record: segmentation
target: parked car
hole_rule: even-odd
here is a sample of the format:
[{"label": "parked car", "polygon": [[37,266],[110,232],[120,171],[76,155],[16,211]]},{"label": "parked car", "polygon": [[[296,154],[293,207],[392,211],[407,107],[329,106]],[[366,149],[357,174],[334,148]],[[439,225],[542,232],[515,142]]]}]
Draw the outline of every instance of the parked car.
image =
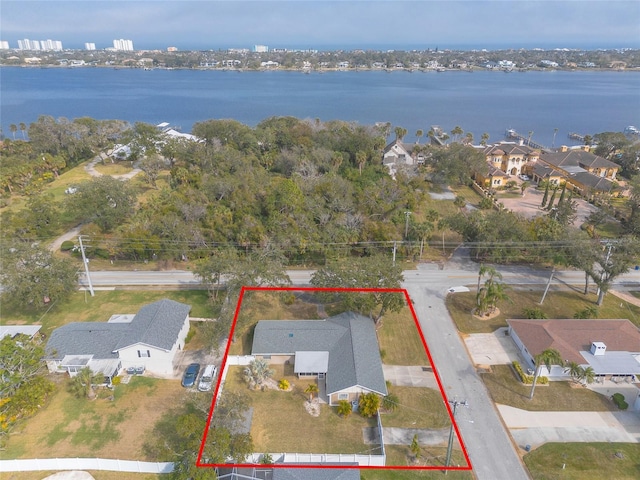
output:
[{"label": "parked car", "polygon": [[215,378],[217,374],[217,367],[214,365],[207,365],[205,368],[198,384],[198,391],[210,391],[212,387]]},{"label": "parked car", "polygon": [[529,181],[530,179],[530,177],[526,175],[522,174],[521,176],[520,174],[520,178],[524,181]]},{"label": "parked car", "polygon": [[187,368],[184,373],[181,385],[186,388],[190,388],[194,386],[200,370],[200,365],[196,363],[191,363]]}]

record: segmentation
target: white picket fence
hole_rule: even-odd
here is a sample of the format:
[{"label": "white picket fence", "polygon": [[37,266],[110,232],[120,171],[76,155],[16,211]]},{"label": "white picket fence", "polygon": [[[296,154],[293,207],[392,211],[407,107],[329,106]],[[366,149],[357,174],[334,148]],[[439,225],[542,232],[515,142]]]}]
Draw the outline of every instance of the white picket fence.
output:
[{"label": "white picket fence", "polygon": [[[385,466],[386,455],[344,454],[325,454],[303,453],[269,453],[274,464],[311,464],[315,465],[320,464],[339,464],[343,463],[352,464],[357,464],[360,466],[372,466],[381,467]],[[262,462],[263,454],[258,453],[254,453],[247,458],[247,463],[256,464]]]},{"label": "white picket fence", "polygon": [[95,471],[100,470],[125,472],[146,473],[161,474],[173,472],[173,462],[147,462],[112,459],[90,458],[52,458],[50,459],[28,459],[0,460],[0,472],[31,471],[83,470]]}]

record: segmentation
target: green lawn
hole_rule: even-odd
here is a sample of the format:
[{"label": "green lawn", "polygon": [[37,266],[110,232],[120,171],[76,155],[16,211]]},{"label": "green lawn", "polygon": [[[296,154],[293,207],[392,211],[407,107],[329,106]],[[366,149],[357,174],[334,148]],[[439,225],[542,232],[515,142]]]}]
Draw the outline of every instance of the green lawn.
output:
[{"label": "green lawn", "polygon": [[376,445],[365,445],[363,437],[363,428],[376,427],[376,418],[366,419],[355,413],[346,418],[339,417],[334,409],[325,404],[321,406],[320,417],[313,417],[304,409],[304,402],[309,396],[303,392],[309,381],[297,379],[293,372],[290,365],[285,376],[282,366],[275,366],[276,374],[273,378],[277,381],[283,378],[287,379],[294,388],[289,392],[268,389],[264,391],[249,390],[241,378],[242,367],[230,367],[226,379],[224,388],[248,393],[253,411],[251,433],[256,451],[314,453],[359,453],[377,449]]},{"label": "green lawn", "polygon": [[547,443],[524,456],[524,461],[534,480],[553,480],[557,479],[570,480],[599,480],[603,478],[619,480],[636,480],[640,474],[640,444],[614,443]]},{"label": "green lawn", "polygon": [[415,323],[410,311],[408,307],[404,307],[400,312],[394,313],[388,313],[383,317],[381,327],[378,328],[377,332],[383,363],[390,365],[413,365],[428,366],[429,362]]},{"label": "green lawn", "polygon": [[113,290],[109,291],[96,291],[94,298],[87,292],[75,292],[69,300],[59,305],[55,305],[48,311],[31,311],[3,305],[2,312],[2,319],[4,324],[30,324],[39,323],[43,324],[42,333],[49,335],[53,329],[71,322],[91,322],[95,321],[106,322],[112,314],[135,314],[142,306],[164,298],[186,303],[192,306],[190,315],[194,317],[210,317],[211,313],[208,304],[208,292],[200,290],[153,291]]},{"label": "green lawn", "polygon": [[451,424],[440,392],[436,390],[427,388],[391,386],[389,390],[399,397],[399,406],[395,411],[382,414],[382,427],[417,428],[424,428],[437,429],[447,427]]},{"label": "green lawn", "polygon": [[[549,292],[542,307],[538,304],[543,292],[510,289],[507,293],[511,300],[498,303],[500,314],[494,318],[486,320],[482,320],[475,317],[471,313],[475,307],[475,292],[451,294],[447,296],[446,302],[449,311],[459,331],[463,333],[489,333],[500,327],[507,326],[506,320],[511,318],[515,319],[524,318],[523,313],[524,308],[540,308],[550,319],[559,318],[572,318],[575,313],[595,305],[596,295],[592,294],[585,296],[581,292],[571,291],[553,291]],[[605,297],[603,305],[598,308],[598,318],[626,318],[640,327],[640,307],[628,303],[608,293]]]},{"label": "green lawn", "polygon": [[617,410],[613,403],[604,396],[583,387],[573,387],[569,381],[553,381],[546,385],[537,385],[533,400],[528,400],[531,386],[523,384],[517,380],[510,365],[498,365],[491,367],[492,372],[482,374],[483,380],[495,403],[503,404],[530,411],[612,411]]}]

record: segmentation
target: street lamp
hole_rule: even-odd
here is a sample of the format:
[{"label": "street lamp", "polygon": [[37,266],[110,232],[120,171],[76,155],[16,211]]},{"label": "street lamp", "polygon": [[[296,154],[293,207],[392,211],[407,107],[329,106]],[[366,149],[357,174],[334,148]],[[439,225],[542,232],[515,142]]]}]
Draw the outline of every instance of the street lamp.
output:
[{"label": "street lamp", "polygon": [[405,240],[406,240],[408,236],[408,232],[409,216],[410,216],[412,212],[410,211],[406,211],[404,212],[405,218],[405,236],[404,234]]},{"label": "street lamp", "polygon": [[[462,402],[455,400],[450,400],[449,403],[453,406],[453,410],[452,421],[450,429],[448,444],[446,459],[445,463],[445,467],[448,467],[450,463],[452,452],[453,440],[454,428],[454,424],[457,406],[461,406],[468,407],[467,401]],[[445,474],[449,471],[445,470]]]}]

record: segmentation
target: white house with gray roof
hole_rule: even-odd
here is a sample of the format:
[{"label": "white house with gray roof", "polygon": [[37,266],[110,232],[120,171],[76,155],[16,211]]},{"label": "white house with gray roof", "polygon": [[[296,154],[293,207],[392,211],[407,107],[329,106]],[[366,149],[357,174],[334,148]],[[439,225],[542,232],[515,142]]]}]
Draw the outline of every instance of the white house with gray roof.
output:
[{"label": "white house with gray roof", "polygon": [[174,370],[174,360],[176,353],[184,348],[185,339],[189,330],[189,312],[192,306],[166,299],[142,307],[136,315],[115,315],[107,322],[93,322],[71,323],[58,328],[52,332],[45,349],[47,366],[51,372],[67,371],[70,376],[75,376],[79,370],[87,366],[96,373],[102,373],[110,379],[123,368],[142,367],[148,372],[161,376],[171,376]]},{"label": "white house with gray roof", "polygon": [[370,318],[351,312],[346,312],[339,315],[321,320],[265,320],[258,322],[255,328],[251,355],[266,360],[270,363],[290,363],[294,365],[294,372],[300,377],[318,377],[320,392],[325,386],[329,405],[337,405],[340,400],[356,401],[362,393],[374,392],[383,396],[387,395],[387,391],[374,323]]}]

